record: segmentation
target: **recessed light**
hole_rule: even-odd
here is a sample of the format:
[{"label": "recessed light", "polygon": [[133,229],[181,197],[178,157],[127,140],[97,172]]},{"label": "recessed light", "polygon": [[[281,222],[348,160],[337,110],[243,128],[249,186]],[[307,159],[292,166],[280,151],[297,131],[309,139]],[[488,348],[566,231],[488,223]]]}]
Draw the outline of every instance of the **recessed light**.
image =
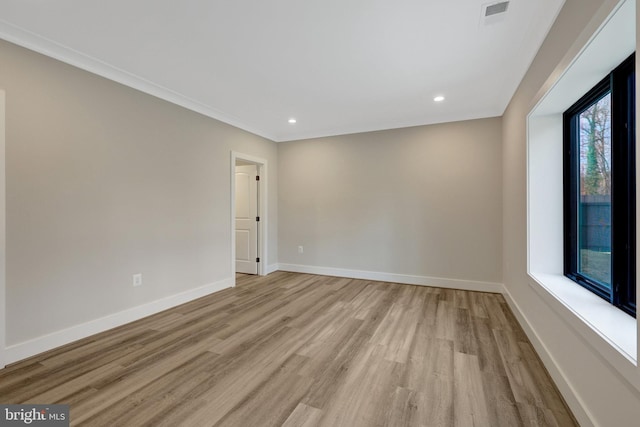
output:
[{"label": "recessed light", "polygon": [[437,96],[432,99],[436,102],[440,102],[444,101],[445,97],[443,96]]},{"label": "recessed light", "polygon": [[294,124],[298,121],[294,118],[290,118],[288,121],[289,124]]}]

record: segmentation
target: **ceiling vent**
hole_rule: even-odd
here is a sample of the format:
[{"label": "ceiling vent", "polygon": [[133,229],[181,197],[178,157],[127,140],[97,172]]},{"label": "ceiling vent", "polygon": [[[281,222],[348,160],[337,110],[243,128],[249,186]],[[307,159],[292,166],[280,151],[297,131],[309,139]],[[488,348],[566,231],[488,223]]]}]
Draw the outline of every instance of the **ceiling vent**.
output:
[{"label": "ceiling vent", "polygon": [[506,18],[509,5],[510,1],[502,1],[498,2],[489,3],[482,5],[482,11],[480,19],[481,25],[485,26],[497,23],[502,21]]},{"label": "ceiling vent", "polygon": [[504,1],[502,2],[486,5],[485,10],[484,17],[488,17],[499,14],[504,13],[508,10],[509,1]]}]

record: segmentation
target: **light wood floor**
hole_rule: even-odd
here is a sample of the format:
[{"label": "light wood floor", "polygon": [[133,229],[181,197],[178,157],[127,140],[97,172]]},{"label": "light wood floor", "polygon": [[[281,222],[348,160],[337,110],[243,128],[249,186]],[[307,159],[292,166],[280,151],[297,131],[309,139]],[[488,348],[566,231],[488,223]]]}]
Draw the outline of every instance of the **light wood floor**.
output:
[{"label": "light wood floor", "polygon": [[237,286],[167,311],[26,360],[0,371],[0,403],[70,403],[72,425],[119,426],[428,426],[572,426],[576,424],[527,339],[500,295],[279,272],[263,277],[239,276]]}]

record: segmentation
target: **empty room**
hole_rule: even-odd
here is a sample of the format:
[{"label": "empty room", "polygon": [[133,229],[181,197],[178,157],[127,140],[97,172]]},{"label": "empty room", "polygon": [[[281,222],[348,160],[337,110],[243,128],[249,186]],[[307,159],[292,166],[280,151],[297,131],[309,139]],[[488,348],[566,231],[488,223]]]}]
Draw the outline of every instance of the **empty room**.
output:
[{"label": "empty room", "polygon": [[517,0],[193,1],[143,0],[130,2],[0,0],[0,425],[175,426],[638,426],[640,422],[640,369],[637,362],[636,277],[636,27],[640,19],[635,0]]}]

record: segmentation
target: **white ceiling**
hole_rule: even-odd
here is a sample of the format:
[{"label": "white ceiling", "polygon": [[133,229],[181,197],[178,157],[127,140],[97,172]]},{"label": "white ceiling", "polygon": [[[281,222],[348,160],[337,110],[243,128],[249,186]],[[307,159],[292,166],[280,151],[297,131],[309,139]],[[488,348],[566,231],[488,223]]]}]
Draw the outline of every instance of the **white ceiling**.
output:
[{"label": "white ceiling", "polygon": [[[153,0],[0,0],[0,37],[273,140],[280,141],[402,127],[501,115],[565,0],[511,0],[507,13],[490,24],[481,19],[483,7],[497,0]],[[447,98],[442,104],[433,102],[434,96],[442,94]],[[295,126],[288,123],[290,116],[297,119]]]}]

